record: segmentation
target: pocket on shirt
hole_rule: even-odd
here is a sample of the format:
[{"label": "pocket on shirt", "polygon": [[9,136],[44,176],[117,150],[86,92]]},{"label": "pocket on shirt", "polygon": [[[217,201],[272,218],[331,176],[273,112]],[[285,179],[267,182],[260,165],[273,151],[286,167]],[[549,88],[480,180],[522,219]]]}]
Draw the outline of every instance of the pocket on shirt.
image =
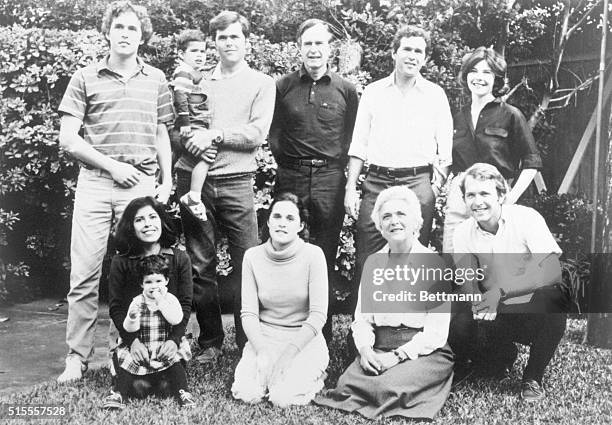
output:
[{"label": "pocket on shirt", "polygon": [[338,105],[332,103],[326,102],[321,102],[318,113],[318,117],[321,121],[326,122],[337,120],[341,116],[343,112]]},{"label": "pocket on shirt", "polygon": [[484,129],[484,133],[489,136],[494,136],[502,138],[507,138],[508,136],[508,132],[506,129],[502,128],[491,127],[487,127]]}]

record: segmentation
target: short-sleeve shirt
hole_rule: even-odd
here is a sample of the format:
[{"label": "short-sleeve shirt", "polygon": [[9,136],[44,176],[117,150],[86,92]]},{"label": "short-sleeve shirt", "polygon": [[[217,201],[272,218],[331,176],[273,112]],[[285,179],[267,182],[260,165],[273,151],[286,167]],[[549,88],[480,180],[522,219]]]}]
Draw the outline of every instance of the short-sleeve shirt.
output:
[{"label": "short-sleeve shirt", "polygon": [[[542,216],[534,208],[518,205],[503,205],[498,230],[494,235],[482,229],[473,217],[468,218],[456,228],[453,237],[454,253],[466,253],[475,255],[479,263],[479,267],[486,267],[487,280],[494,281],[490,275],[509,273],[520,276],[523,257],[515,254],[531,255],[536,254],[553,254],[561,255],[562,251],[555,240]],[[504,304],[512,304],[525,303],[531,300],[532,294],[506,299]]]},{"label": "short-sleeve shirt", "polygon": [[91,64],[75,72],[69,84],[59,107],[59,112],[71,115],[83,121],[84,140],[101,153],[118,161],[132,164],[148,174],[154,173],[157,167],[156,150],[157,125],[171,123],[174,118],[172,100],[165,76],[162,71],[146,64],[137,58],[138,68],[132,76],[126,78],[110,69],[107,57],[97,63]]},{"label": "short-sleeve shirt", "polygon": [[452,169],[455,174],[466,170],[472,165],[479,162],[494,165],[506,179],[517,178],[518,170],[527,168],[542,169],[542,161],[534,140],[533,136],[523,115],[517,108],[504,102],[500,98],[488,103],[482,110],[475,129],[473,128],[470,104],[466,105],[453,116],[454,132],[452,154]]}]

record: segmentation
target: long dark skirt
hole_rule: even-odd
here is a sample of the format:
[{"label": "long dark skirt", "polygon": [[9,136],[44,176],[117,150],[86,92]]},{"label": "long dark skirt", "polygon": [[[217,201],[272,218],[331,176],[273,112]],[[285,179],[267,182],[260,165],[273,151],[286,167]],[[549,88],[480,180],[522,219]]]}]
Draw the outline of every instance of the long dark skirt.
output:
[{"label": "long dark skirt", "polygon": [[445,346],[428,355],[419,357],[415,360],[407,360],[378,375],[367,375],[360,366],[358,356],[339,379],[336,389],[328,390],[315,398],[314,403],[350,412],[356,412],[370,419],[379,417],[402,416],[409,418],[420,418],[433,419],[442,407],[449,395],[453,376],[453,354],[449,346]]}]

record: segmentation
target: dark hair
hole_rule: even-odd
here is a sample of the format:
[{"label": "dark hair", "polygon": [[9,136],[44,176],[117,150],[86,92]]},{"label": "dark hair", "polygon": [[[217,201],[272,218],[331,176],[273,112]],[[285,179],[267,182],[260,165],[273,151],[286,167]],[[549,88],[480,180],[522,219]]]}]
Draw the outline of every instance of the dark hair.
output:
[{"label": "dark hair", "polygon": [[304,206],[303,202],[298,196],[291,192],[281,192],[275,196],[267,212],[268,213],[264,227],[262,231],[262,238],[265,242],[270,237],[268,221],[275,205],[279,202],[283,202],[284,201],[293,203],[298,210],[300,221],[304,224],[302,231],[299,232],[299,236],[306,240],[309,238],[308,225],[308,210]]},{"label": "dark hair", "polygon": [[206,37],[201,31],[193,29],[189,29],[181,32],[177,37],[176,41],[177,49],[184,52],[188,47],[190,42],[206,42]]},{"label": "dark hair", "polygon": [[153,32],[152,24],[147,11],[145,7],[133,4],[129,1],[122,0],[112,2],[106,9],[102,22],[101,31],[104,35],[108,35],[114,19],[126,12],[133,12],[138,18],[141,25],[142,39],[146,44],[151,37]]},{"label": "dark hair", "polygon": [[304,32],[313,27],[319,25],[324,27],[330,35],[329,42],[333,38],[334,34],[331,27],[329,23],[320,19],[312,18],[303,22],[299,27],[296,34],[296,39],[299,45],[301,42],[301,38]]},{"label": "dark hair", "polygon": [[221,12],[209,21],[209,32],[215,39],[217,31],[223,31],[232,24],[239,22],[241,26],[242,32],[244,34],[245,38],[249,38],[250,28],[250,24],[247,18],[237,12],[231,11],[225,11]]},{"label": "dark hair", "polygon": [[495,166],[487,163],[476,163],[467,169],[460,183],[460,188],[463,196],[465,196],[465,181],[468,176],[476,180],[481,181],[491,180],[495,182],[495,184],[498,196],[503,196],[510,190],[506,180]]},{"label": "dark hair", "polygon": [[402,38],[418,37],[423,38],[426,44],[426,55],[429,51],[431,46],[431,37],[429,32],[422,28],[418,26],[410,25],[405,25],[407,26],[400,27],[395,34],[392,41],[392,48],[394,53],[396,53],[400,46]]},{"label": "dark hair", "polygon": [[507,64],[503,57],[493,49],[482,46],[463,56],[462,63],[458,77],[463,88],[469,93],[469,90],[467,82],[467,74],[480,62],[484,60],[493,72],[495,76],[493,90],[493,95],[498,96],[504,94],[508,88],[505,83],[504,79],[507,68]]},{"label": "dark hair", "polygon": [[148,196],[134,199],[127,205],[117,226],[115,236],[117,249],[121,254],[134,255],[139,255],[142,251],[142,246],[134,231],[134,219],[138,211],[142,208],[148,206],[152,207],[159,216],[161,221],[161,234],[159,242],[162,247],[169,248],[173,246],[177,241],[177,237],[171,221],[162,204],[156,201],[153,197]]},{"label": "dark hair", "polygon": [[167,259],[162,255],[151,255],[145,257],[138,262],[138,271],[141,281],[141,285],[144,277],[149,275],[156,274],[160,274],[167,278],[169,277],[169,265]]}]

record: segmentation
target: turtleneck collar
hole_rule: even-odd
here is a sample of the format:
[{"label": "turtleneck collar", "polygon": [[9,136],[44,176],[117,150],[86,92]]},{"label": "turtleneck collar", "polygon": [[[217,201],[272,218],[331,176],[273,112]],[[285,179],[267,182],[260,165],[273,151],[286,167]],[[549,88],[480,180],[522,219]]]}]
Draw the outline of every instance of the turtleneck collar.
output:
[{"label": "turtleneck collar", "polygon": [[272,244],[270,238],[265,244],[265,251],[268,257],[275,261],[287,261],[293,259],[301,248],[304,246],[305,242],[301,238],[297,238],[296,241],[284,249],[279,251],[275,250]]}]

